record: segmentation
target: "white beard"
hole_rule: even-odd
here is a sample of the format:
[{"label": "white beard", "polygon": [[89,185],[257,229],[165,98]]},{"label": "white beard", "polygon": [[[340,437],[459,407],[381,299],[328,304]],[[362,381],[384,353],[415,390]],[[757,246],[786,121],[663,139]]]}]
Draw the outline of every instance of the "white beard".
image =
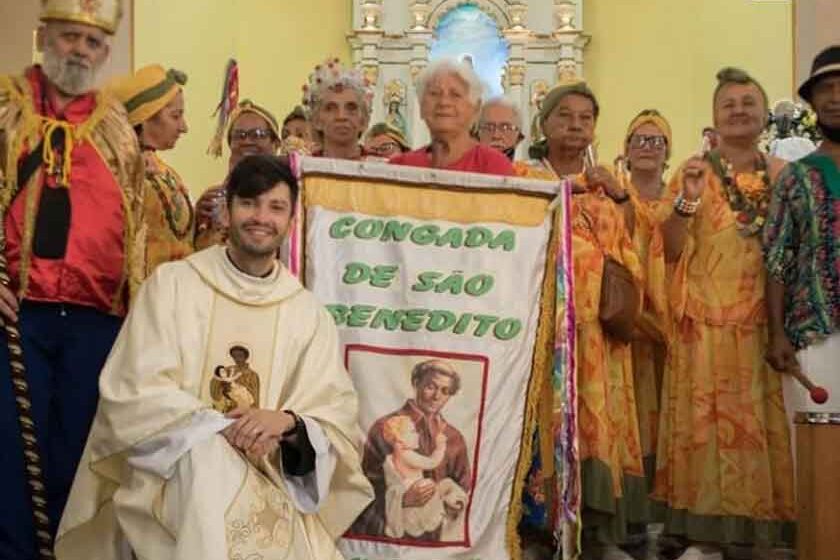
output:
[{"label": "white beard", "polygon": [[95,77],[98,67],[87,68],[73,60],[70,56],[63,58],[58,55],[51,46],[46,45],[44,52],[42,69],[47,77],[62,93],[74,96],[81,95],[93,89]]}]

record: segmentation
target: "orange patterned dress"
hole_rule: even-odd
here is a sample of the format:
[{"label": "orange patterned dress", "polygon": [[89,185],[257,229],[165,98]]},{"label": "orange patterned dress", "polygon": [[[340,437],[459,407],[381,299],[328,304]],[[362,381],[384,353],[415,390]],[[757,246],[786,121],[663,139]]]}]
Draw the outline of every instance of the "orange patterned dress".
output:
[{"label": "orange patterned dress", "polygon": [[[626,228],[622,209],[600,190],[572,195],[571,215],[576,331],[576,370],[578,381],[578,424],[584,528],[588,538],[607,543],[621,543],[627,538],[627,524],[648,521],[647,492],[644,474],[634,387],[630,346],[612,340],[606,336],[599,321],[598,314],[605,256],[610,256],[628,268],[641,284],[643,273]],[[556,178],[552,171],[536,161],[537,171],[525,171],[521,165],[514,165],[517,174],[533,178]],[[585,182],[583,176],[577,176],[576,182]]]},{"label": "orange patterned dress", "polygon": [[626,184],[635,212],[635,224],[633,238],[633,248],[641,263],[644,285],[643,309],[637,325],[637,338],[631,343],[636,402],[639,419],[639,431],[646,476],[652,488],[659,421],[660,397],[671,327],[668,299],[668,268],[666,264],[661,226],[671,214],[673,205],[663,198],[655,200],[643,200],[634,185],[628,180]]},{"label": "orange patterned dress", "polygon": [[145,153],[150,160],[147,164],[144,187],[145,191],[144,219],[147,225],[147,234],[146,255],[147,271],[146,276],[150,275],[159,264],[184,258],[193,252],[193,233],[194,213],[188,192],[179,175],[167,164],[154,153]]},{"label": "orange patterned dress", "polygon": [[[666,506],[666,532],[684,536],[697,542],[787,544],[793,539],[795,511],[792,458],[779,374],[772,370],[764,360],[767,341],[764,292],[764,272],[760,235],[744,236],[736,228],[736,215],[727,200],[722,179],[710,167],[700,209],[689,225],[686,245],[675,269],[670,294],[675,323],[672,347],[664,381],[654,498]],[[672,200],[681,188],[682,174],[676,173],[669,188]],[[749,173],[735,181],[756,184]]]}]

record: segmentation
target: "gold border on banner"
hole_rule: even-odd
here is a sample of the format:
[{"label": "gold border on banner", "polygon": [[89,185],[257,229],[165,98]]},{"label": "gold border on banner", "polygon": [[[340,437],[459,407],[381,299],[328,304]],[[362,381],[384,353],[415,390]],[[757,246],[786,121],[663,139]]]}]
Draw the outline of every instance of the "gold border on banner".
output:
[{"label": "gold border on banner", "polygon": [[354,179],[317,174],[306,174],[304,178],[304,206],[318,205],[335,211],[356,212],[383,217],[402,216],[428,220],[436,219],[462,223],[487,222],[505,223],[513,226],[536,227],[543,223],[551,197],[534,193],[510,192],[470,187],[445,189],[436,186],[401,183],[395,181]]}]

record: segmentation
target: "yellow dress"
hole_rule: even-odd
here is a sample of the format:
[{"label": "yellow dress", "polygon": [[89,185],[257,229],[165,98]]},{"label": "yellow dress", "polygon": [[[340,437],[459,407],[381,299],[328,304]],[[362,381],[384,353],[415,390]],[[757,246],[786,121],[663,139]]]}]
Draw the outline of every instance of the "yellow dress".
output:
[{"label": "yellow dress", "polygon": [[[736,228],[736,216],[726,198],[721,179],[709,168],[701,206],[690,224],[685,248],[675,268],[670,294],[675,328],[664,382],[654,498],[666,506],[666,533],[684,535],[691,540],[724,543],[779,543],[792,541],[795,512],[792,459],[779,375],[764,362],[767,341],[764,292],[764,272],[760,236],[743,237]],[[669,188],[672,199],[680,191],[682,179],[680,173],[675,175]],[[737,180],[751,180],[747,174]]]},{"label": "yellow dress", "polygon": [[147,167],[145,178],[145,201],[144,206],[145,220],[148,227],[146,249],[146,276],[150,275],[159,264],[184,258],[193,252],[193,231],[194,213],[188,192],[179,175],[167,164],[154,153],[149,153],[153,163]]},{"label": "yellow dress", "polygon": [[635,224],[633,238],[633,248],[640,260],[643,276],[643,309],[637,325],[637,337],[631,344],[636,405],[639,417],[639,431],[646,476],[651,487],[653,479],[658,431],[660,403],[660,395],[671,328],[667,289],[668,277],[661,226],[670,215],[673,207],[670,202],[662,198],[655,200],[643,200],[630,180],[625,182],[635,211]]},{"label": "yellow dress", "polygon": [[[593,538],[605,543],[621,543],[626,539],[628,523],[639,523],[648,521],[647,496],[636,408],[630,346],[612,340],[605,335],[598,318],[599,303],[605,256],[610,256],[628,268],[641,284],[642,270],[626,229],[622,208],[600,191],[573,194],[571,207],[573,274],[576,329],[576,371],[578,382],[578,424],[584,530]],[[518,174],[534,178],[557,178],[543,163],[542,173],[524,170],[522,166],[514,166]]]}]

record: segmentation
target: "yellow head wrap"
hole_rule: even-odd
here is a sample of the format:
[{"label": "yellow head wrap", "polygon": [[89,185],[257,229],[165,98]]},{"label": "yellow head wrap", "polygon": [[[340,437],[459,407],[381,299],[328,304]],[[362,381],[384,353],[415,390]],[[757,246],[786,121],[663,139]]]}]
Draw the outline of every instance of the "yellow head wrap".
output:
[{"label": "yellow head wrap", "polygon": [[652,124],[658,128],[666,138],[667,144],[667,154],[670,155],[672,144],[672,130],[668,121],[655,109],[647,109],[642,111],[633,119],[628,127],[625,139],[625,147],[627,146],[632,135],[638,128],[645,124]]},{"label": "yellow head wrap", "polygon": [[132,75],[115,81],[108,88],[125,106],[130,124],[134,126],[147,121],[165,107],[182,89],[187,80],[186,75],[174,69],[166,70],[161,65],[150,65],[140,69]]},{"label": "yellow head wrap", "polygon": [[252,113],[258,115],[266,121],[277,139],[281,138],[277,120],[271,112],[247,99],[240,102],[236,108],[232,111],[228,120],[228,124],[227,133],[228,143],[230,143],[230,132],[237,119],[242,115],[246,113]]}]

